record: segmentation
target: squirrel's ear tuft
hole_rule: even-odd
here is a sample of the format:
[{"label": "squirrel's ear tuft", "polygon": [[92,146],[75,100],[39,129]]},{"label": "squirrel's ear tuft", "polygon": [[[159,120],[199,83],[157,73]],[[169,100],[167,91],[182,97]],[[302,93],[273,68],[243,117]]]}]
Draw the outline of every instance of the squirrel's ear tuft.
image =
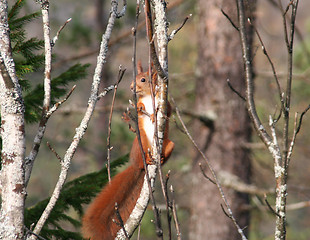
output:
[{"label": "squirrel's ear tuft", "polygon": [[139,60],[137,66],[137,74],[139,74],[143,72],[143,70],[141,60]]}]

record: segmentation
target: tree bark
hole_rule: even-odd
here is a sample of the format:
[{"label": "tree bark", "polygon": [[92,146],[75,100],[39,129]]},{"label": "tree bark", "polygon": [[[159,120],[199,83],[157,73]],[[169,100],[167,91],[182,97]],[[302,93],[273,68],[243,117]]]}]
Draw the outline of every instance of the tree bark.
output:
[{"label": "tree bark", "polygon": [[[230,89],[227,83],[228,78],[232,85],[241,95],[245,95],[245,87],[243,73],[242,53],[240,45],[240,40],[238,32],[221,12],[221,8],[237,24],[237,10],[235,6],[235,1],[230,0],[224,1],[216,0],[210,1],[198,0],[199,12],[198,37],[198,63],[199,75],[196,86],[196,111],[200,114],[204,113],[214,117],[214,126],[212,130],[201,124],[195,127],[195,138],[200,147],[209,159],[216,171],[227,171],[238,176],[245,182],[249,182],[251,167],[248,151],[243,147],[243,143],[250,141],[251,130],[250,123],[246,109],[245,102]],[[204,163],[202,159],[198,157],[194,160],[193,169],[193,185],[191,195],[191,207],[192,213],[189,239],[241,239],[239,234],[229,218],[223,212],[220,206],[223,202],[216,186],[202,176],[198,163]],[[231,189],[223,188],[239,226],[243,228],[249,226],[249,212],[242,210],[242,206],[249,203],[248,195],[238,193]]]},{"label": "tree bark", "polygon": [[24,106],[21,93],[21,89],[16,76],[14,62],[12,57],[9,34],[8,17],[8,6],[6,1],[0,1],[0,94],[1,116],[1,136],[2,144],[0,181],[1,199],[0,224],[0,239],[13,240],[23,239],[24,227],[24,203],[26,194],[24,180],[25,137],[24,122]]}]

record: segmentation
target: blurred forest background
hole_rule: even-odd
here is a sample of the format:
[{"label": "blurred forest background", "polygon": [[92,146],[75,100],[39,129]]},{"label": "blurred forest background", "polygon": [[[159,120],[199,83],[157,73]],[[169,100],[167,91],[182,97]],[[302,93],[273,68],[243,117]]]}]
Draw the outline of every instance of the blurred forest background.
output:
[{"label": "blurred forest background", "polygon": [[[54,49],[53,71],[51,75],[55,76],[76,63],[90,63],[87,77],[77,82],[77,87],[70,99],[52,116],[48,124],[44,142],[49,142],[62,156],[69,144],[86,105],[102,32],[104,31],[109,14],[110,1],[102,0],[83,1],[77,0],[50,1],[51,31],[54,37],[59,27],[69,18],[73,19],[63,30]],[[197,132],[197,116],[204,113],[195,112],[196,82],[201,73],[198,64],[197,30],[200,20],[198,14],[201,2],[193,0],[169,0],[168,5],[168,16],[170,23],[170,31],[177,28],[188,14],[192,14],[188,22],[169,44],[169,93],[184,114],[184,120],[192,132]],[[128,129],[127,124],[121,121],[121,115],[128,105],[128,100],[132,98],[129,86],[133,77],[131,60],[133,52],[131,30],[134,25],[136,1],[129,1],[125,17],[117,21],[117,26],[113,33],[108,59],[103,76],[102,89],[117,81],[119,64],[127,69],[118,91],[113,115],[111,144],[113,160],[129,152],[134,135]],[[287,239],[310,240],[310,165],[309,160],[310,152],[309,117],[305,116],[301,132],[298,136],[289,172],[288,199],[288,232]],[[171,170],[170,184],[174,185],[176,201],[183,239],[189,239],[190,213],[190,195],[193,161],[197,155],[188,139],[177,127],[172,117],[170,127],[170,139],[175,142],[176,147],[171,158],[164,167],[164,172]],[[69,178],[71,180],[87,173],[99,170],[106,164],[106,146],[108,117],[112,94],[110,94],[99,102],[89,128],[72,162]],[[310,30],[309,1],[301,1],[298,6],[294,58],[294,79],[292,93],[292,112],[302,112],[310,102]],[[285,80],[287,64],[286,46],[284,42],[282,17],[273,0],[258,0],[256,8],[256,26],[274,63],[281,82]],[[253,44],[255,67],[255,96],[259,114],[263,120],[264,124],[268,124],[268,116],[275,114],[279,107],[276,101],[276,89],[270,66],[262,52],[260,44],[255,36]],[[53,189],[59,173],[59,162],[45,144],[43,144],[33,171],[28,188],[27,208],[50,195]],[[256,134],[252,134],[252,140],[245,145],[250,149],[251,173],[250,182],[261,189],[273,190],[275,185],[273,170],[273,161]],[[266,206],[262,195],[252,194],[248,205],[244,206],[250,213],[249,239],[274,239],[274,216]],[[143,66],[147,68],[147,45],[143,15],[139,18],[142,26],[138,31],[138,42],[137,59],[141,59]],[[142,239],[153,239],[154,231],[151,223],[152,211],[148,210],[142,222]],[[26,25],[27,37],[43,38],[41,20],[37,19]],[[37,128],[37,124],[28,124],[26,128],[27,138],[27,148],[31,148],[32,140]],[[38,6],[32,1],[27,1],[20,14],[28,14],[38,10]],[[26,77],[35,84],[42,81],[42,73],[38,72]],[[267,193],[268,201],[274,206],[273,194]],[[306,201],[303,208],[292,204]],[[224,215],[218,202],[218,213]],[[226,12],[229,16],[237,13]],[[282,1],[284,6],[290,1]],[[221,14],[221,4],[217,10]],[[206,227],[209,219],[204,219]],[[212,184],[206,180],[203,184]],[[227,19],[227,26],[231,26]],[[225,82],[227,79],[218,79]]]}]

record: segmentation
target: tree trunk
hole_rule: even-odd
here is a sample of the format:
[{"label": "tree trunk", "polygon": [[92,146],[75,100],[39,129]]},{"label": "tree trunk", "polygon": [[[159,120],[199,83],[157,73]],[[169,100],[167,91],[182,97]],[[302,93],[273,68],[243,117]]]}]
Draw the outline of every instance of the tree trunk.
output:
[{"label": "tree trunk", "polygon": [[15,71],[15,66],[12,58],[9,35],[8,17],[7,14],[8,9],[6,1],[0,1],[0,71],[0,95],[1,117],[1,138],[2,142],[1,161],[0,183],[1,199],[0,224],[0,239],[13,240],[23,239],[24,227],[24,202],[26,193],[25,188],[24,173],[25,143],[24,116],[24,106],[20,86]]},{"label": "tree trunk", "polygon": [[[221,7],[229,16],[233,22],[237,22],[235,2],[231,0],[223,1],[218,0],[208,1],[198,0],[199,11],[198,42],[198,64],[199,74],[196,87],[196,111],[200,114],[208,114],[214,118],[214,126],[212,130],[201,124],[195,127],[195,138],[217,172],[226,171],[236,175],[245,182],[249,182],[251,167],[249,153],[244,147],[244,143],[250,141],[250,123],[246,109],[245,102],[230,89],[227,83],[228,78],[234,88],[243,95],[245,87],[243,73],[242,55],[239,34],[229,21],[221,12]],[[215,185],[203,177],[197,164],[201,162],[205,166],[203,159],[196,157],[193,167],[193,186],[191,194],[191,208],[192,212],[191,219],[190,235],[189,239],[218,239],[225,240],[240,239],[240,236],[230,219],[225,215],[220,206],[223,202]],[[249,202],[248,195],[238,193],[231,189],[223,188],[234,215],[241,228],[247,227],[249,223],[249,212],[242,210],[243,206]],[[206,167],[207,174],[211,177]]]}]

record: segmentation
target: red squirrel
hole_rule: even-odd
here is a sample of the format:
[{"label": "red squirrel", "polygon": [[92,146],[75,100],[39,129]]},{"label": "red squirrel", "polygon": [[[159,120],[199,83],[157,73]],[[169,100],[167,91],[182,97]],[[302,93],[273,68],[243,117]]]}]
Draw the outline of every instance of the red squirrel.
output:
[{"label": "red squirrel", "polygon": [[[82,231],[84,239],[99,240],[109,240],[115,239],[117,233],[121,228],[115,210],[115,203],[118,203],[118,211],[124,224],[125,224],[130,215],[133,210],[140,195],[144,180],[145,172],[142,154],[137,137],[134,138],[130,154],[130,166],[125,170],[114,177],[109,184],[104,187],[100,194],[96,197],[87,210],[82,221]],[[138,73],[136,79],[136,92],[139,99],[137,103],[138,117],[138,124],[143,150],[147,164],[152,164],[153,162],[148,152],[152,145],[154,130],[154,112],[152,102],[150,86],[148,80],[148,72],[143,72],[141,61],[138,64]],[[169,126],[167,120],[165,129],[162,156],[162,163],[164,163],[170,156],[174,147],[174,143],[168,139],[168,130]],[[152,75],[153,86],[157,85],[157,75],[155,71]],[[168,103],[167,117],[169,118],[171,111],[170,103]],[[134,91],[134,84],[132,81],[131,90]],[[157,105],[156,97],[155,95],[155,104]]]}]

